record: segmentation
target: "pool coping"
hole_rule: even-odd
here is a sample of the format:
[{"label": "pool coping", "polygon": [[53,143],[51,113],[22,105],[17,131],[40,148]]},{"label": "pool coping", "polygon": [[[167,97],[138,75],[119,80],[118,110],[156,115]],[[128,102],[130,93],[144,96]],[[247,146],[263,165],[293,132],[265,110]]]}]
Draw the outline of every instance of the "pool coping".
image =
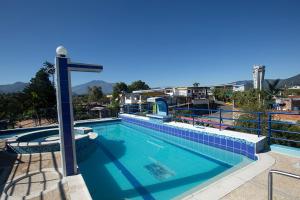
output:
[{"label": "pool coping", "polygon": [[[77,175],[65,177],[62,179],[66,181],[69,188],[68,194],[69,194],[71,200],[92,200],[92,198],[91,196],[84,180],[81,173],[78,173]],[[78,166],[79,172],[80,170]]]},{"label": "pool coping", "polygon": [[220,199],[225,196],[229,193],[241,186],[261,173],[269,168],[275,163],[275,159],[266,153],[257,154],[258,160],[251,163],[213,182],[205,187],[204,188],[202,184],[174,198],[175,199],[188,200],[211,199]]}]

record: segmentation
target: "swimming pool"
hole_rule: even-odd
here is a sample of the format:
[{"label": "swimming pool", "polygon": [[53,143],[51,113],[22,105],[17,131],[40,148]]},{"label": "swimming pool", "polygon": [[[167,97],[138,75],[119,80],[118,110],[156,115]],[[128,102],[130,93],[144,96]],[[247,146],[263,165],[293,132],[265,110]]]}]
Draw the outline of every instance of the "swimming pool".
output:
[{"label": "swimming pool", "polygon": [[204,186],[212,181],[221,177],[233,170],[250,163],[251,160],[242,155],[209,146],[169,135],[163,134],[161,132],[124,122],[119,122],[115,123],[108,123],[94,124],[86,125],[91,127],[100,136],[89,147],[94,147],[93,151],[86,150],[88,153],[78,153],[78,165],[88,188],[93,199],[170,199],[175,197],[200,185]]}]

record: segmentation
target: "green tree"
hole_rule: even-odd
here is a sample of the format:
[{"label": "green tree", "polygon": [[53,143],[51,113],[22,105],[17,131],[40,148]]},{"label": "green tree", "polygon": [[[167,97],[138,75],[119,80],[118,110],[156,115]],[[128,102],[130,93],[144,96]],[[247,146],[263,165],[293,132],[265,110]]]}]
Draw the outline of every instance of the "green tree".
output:
[{"label": "green tree", "polygon": [[55,85],[54,81],[55,77],[54,79],[55,69],[55,65],[53,63],[46,61],[43,63],[43,67],[46,73],[50,74],[48,75],[52,77],[52,82],[53,86]]},{"label": "green tree", "polygon": [[261,102],[263,102],[263,101],[266,97],[265,93],[262,91],[261,91],[254,89],[250,89],[250,90],[242,92],[234,92],[232,96],[233,101],[234,100],[236,107],[245,111],[259,111],[266,108],[267,104],[259,103],[259,98],[261,98]]},{"label": "green tree", "polygon": [[35,77],[30,80],[30,83],[24,90],[25,95],[28,97],[26,103],[29,108],[30,106],[33,116],[33,118],[37,120],[40,126],[41,122],[41,118],[45,118],[49,120],[56,120],[56,98],[55,89],[50,80],[49,79],[49,74],[44,70],[46,69],[42,68],[36,73]]},{"label": "green tree", "polygon": [[200,83],[196,82],[194,84],[193,82],[193,87],[199,87],[200,85]]},{"label": "green tree", "polygon": [[278,86],[280,86],[279,83],[280,83],[280,79],[275,79],[277,80],[268,80],[266,81],[267,85],[267,88],[264,90],[267,92],[269,100],[270,99],[274,98],[272,97],[277,97],[280,93],[283,90]]},{"label": "green tree", "polygon": [[144,82],[140,80],[139,80],[132,82],[128,87],[129,92],[131,92],[137,90],[146,90],[150,89],[149,85],[148,85]]},{"label": "green tree", "polygon": [[112,96],[113,98],[113,102],[119,102],[120,98],[119,100],[119,95],[123,92],[127,93],[129,90],[127,84],[123,82],[119,82],[115,84],[113,88]]},{"label": "green tree", "polygon": [[213,91],[213,93],[216,99],[222,101],[227,102],[231,101],[232,94],[233,94],[231,90],[224,88],[214,88]]},{"label": "green tree", "polygon": [[103,94],[101,86],[92,86],[94,87],[89,87],[88,90],[88,101],[91,102],[101,102],[99,101],[103,98]]},{"label": "green tree", "polygon": [[8,121],[8,125],[12,128],[14,128],[17,121],[21,119],[23,117],[23,113],[25,109],[24,103],[23,103],[26,98],[25,97],[23,93],[15,93],[11,94],[0,94],[0,120],[3,120]]}]

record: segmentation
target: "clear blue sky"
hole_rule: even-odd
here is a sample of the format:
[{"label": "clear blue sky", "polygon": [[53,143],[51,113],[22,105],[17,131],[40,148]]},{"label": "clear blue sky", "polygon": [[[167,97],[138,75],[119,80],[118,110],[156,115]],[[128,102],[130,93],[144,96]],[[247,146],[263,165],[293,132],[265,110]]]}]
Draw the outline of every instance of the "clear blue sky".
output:
[{"label": "clear blue sky", "polygon": [[162,86],[189,85],[196,81],[203,85],[207,84],[222,83],[252,78],[251,69],[253,64],[266,64],[266,78],[285,78],[300,73],[300,0],[265,1],[245,0],[233,1],[229,0],[211,1],[143,0],[69,1],[61,1],[1,0],[0,5],[0,85],[17,81],[28,82],[45,60],[53,61],[56,47],[61,44],[67,48],[73,61],[103,64],[105,70],[100,74],[84,73],[77,73],[72,76],[74,86],[91,80],[98,79],[110,82],[123,81],[128,83],[134,80],[140,79],[145,81],[153,87]]}]

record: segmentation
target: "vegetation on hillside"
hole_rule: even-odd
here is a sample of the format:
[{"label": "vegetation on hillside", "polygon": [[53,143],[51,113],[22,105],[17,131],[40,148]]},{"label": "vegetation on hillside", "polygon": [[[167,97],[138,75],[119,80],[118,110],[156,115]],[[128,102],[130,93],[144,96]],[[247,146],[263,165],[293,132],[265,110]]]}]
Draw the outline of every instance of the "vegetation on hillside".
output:
[{"label": "vegetation on hillside", "polygon": [[41,125],[42,118],[49,121],[49,122],[53,122],[57,121],[56,100],[55,88],[54,88],[53,84],[49,79],[49,73],[44,69],[46,68],[41,68],[31,80],[29,84],[22,92],[10,94],[0,94],[0,120],[8,122],[9,127],[14,128],[17,122],[17,121],[29,119],[33,119],[36,125]]}]

